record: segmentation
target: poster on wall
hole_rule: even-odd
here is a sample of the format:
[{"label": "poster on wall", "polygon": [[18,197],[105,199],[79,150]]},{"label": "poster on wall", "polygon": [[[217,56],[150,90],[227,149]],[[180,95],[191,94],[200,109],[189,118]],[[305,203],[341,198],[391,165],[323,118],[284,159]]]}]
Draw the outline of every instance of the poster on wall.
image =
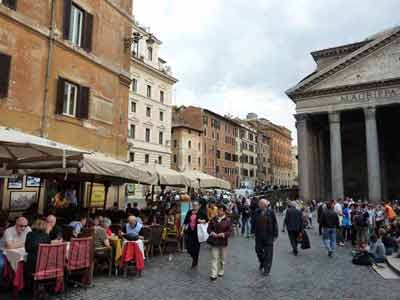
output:
[{"label": "poster on wall", "polygon": [[41,181],[41,179],[36,177],[28,176],[26,178],[26,187],[35,188],[36,188],[40,187]]},{"label": "poster on wall", "polygon": [[[91,198],[92,199],[88,199],[89,205],[90,208],[102,208],[104,207],[105,189],[104,185],[100,185],[94,184],[93,186]],[[89,184],[87,191],[88,198],[90,197],[90,186]]]},{"label": "poster on wall", "polygon": [[23,211],[29,209],[33,204],[37,203],[37,194],[36,192],[28,191],[29,192],[23,191],[12,191],[10,194],[10,204],[9,206],[11,211]]},{"label": "poster on wall", "polygon": [[127,193],[130,194],[134,194],[135,192],[135,184],[127,184]]},{"label": "poster on wall", "polygon": [[21,176],[13,178],[8,178],[8,189],[22,189],[23,187],[23,177]]}]

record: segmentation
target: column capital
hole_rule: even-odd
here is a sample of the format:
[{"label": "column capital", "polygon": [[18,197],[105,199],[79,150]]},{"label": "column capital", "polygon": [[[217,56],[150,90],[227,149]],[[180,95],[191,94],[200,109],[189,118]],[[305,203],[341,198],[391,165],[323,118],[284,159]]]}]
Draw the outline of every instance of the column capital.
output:
[{"label": "column capital", "polygon": [[305,121],[305,120],[309,119],[309,114],[303,113],[299,113],[301,114],[295,114],[294,116],[297,122]]},{"label": "column capital", "polygon": [[340,111],[332,111],[334,112],[329,112],[329,122],[332,123],[340,123],[341,119],[341,115]]},{"label": "column capital", "polygon": [[366,108],[363,108],[366,121],[367,120],[375,120],[376,118],[376,107],[365,107]]}]

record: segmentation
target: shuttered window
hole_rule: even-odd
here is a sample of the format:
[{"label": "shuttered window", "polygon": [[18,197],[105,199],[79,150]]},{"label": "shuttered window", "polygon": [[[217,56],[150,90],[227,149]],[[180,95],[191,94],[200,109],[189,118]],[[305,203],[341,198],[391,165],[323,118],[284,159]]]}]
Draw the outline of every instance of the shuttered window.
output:
[{"label": "shuttered window", "polygon": [[82,9],[70,0],[64,0],[64,24],[63,33],[64,39],[68,40],[73,44],[84,49],[89,52],[92,50],[93,19],[93,15],[90,14]]},{"label": "shuttered window", "polygon": [[58,114],[81,119],[88,119],[89,113],[89,108],[90,88],[86,87],[73,83],[62,78],[58,78],[58,87],[56,109],[56,114]]},{"label": "shuttered window", "polygon": [[0,98],[6,98],[8,95],[9,84],[10,76],[11,60],[11,56],[4,54],[0,53]]},{"label": "shuttered window", "polygon": [[3,5],[11,9],[16,10],[17,6],[17,0],[0,0],[0,5]]}]

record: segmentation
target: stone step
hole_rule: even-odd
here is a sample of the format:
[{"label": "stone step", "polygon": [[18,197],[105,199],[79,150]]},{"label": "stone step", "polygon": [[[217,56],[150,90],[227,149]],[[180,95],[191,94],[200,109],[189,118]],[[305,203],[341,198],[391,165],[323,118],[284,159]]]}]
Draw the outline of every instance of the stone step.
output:
[{"label": "stone step", "polygon": [[397,252],[396,254],[392,256],[388,256],[386,257],[386,261],[388,265],[396,274],[400,276],[400,258],[397,258]]},{"label": "stone step", "polygon": [[392,279],[390,280],[396,279],[400,279],[400,277],[392,268],[388,266],[389,265],[385,263],[383,264],[373,265],[373,268],[382,278],[387,279]]}]

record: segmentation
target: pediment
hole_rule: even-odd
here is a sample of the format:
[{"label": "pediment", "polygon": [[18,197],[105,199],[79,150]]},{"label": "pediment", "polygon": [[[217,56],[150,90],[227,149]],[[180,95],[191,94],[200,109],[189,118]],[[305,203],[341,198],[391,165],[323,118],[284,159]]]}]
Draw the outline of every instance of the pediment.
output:
[{"label": "pediment", "polygon": [[351,64],[342,70],[333,74],[322,81],[306,89],[305,92],[336,88],[343,86],[356,85],[372,82],[382,81],[400,77],[400,37],[384,47],[376,50],[370,54]]}]

